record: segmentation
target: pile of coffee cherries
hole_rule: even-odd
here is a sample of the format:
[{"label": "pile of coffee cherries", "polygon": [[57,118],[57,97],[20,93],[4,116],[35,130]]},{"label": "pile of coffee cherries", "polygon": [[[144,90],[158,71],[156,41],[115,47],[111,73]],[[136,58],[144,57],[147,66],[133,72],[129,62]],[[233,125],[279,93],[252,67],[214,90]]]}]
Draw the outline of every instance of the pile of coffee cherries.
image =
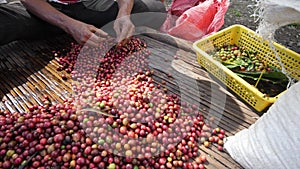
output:
[{"label": "pile of coffee cherries", "polygon": [[254,71],[259,72],[264,70],[265,71],[271,71],[271,69],[268,65],[266,61],[261,56],[260,58],[258,53],[252,50],[244,49],[246,48],[235,45],[230,45],[224,44],[224,45],[217,47],[216,46],[216,51],[213,55],[213,58],[220,61],[225,64],[227,65],[234,66],[233,68],[234,68],[238,67],[240,71]]},{"label": "pile of coffee cherries", "polygon": [[71,79],[67,79],[72,85],[75,95],[67,99],[62,103],[53,103],[49,96],[44,96],[43,105],[28,107],[29,111],[24,113],[3,111],[0,114],[0,168],[107,168],[111,169],[118,168],[133,168],[137,169],[150,168],[204,168],[208,163],[205,155],[200,149],[201,144],[208,148],[213,144],[218,144],[221,151],[225,134],[223,129],[209,127],[212,125],[205,123],[204,117],[196,105],[183,101],[175,94],[164,90],[154,82],[155,71],[149,68],[148,59],[151,54],[144,42],[138,38],[133,37],[125,44],[119,45],[113,45],[113,40],[105,42],[98,48],[81,46],[73,43],[69,52],[63,55],[53,52],[60,64],[58,71],[69,73]]}]

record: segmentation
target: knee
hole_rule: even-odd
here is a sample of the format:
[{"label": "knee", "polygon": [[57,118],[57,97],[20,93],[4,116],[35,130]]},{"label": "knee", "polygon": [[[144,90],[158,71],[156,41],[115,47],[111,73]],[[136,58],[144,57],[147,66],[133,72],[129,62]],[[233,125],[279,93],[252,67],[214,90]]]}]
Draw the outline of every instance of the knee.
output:
[{"label": "knee", "polygon": [[151,2],[149,2],[150,4],[148,6],[149,12],[160,12],[164,13],[166,12],[166,8],[165,6],[161,1],[157,0],[148,0]]},{"label": "knee", "polygon": [[166,8],[164,4],[159,0],[135,0],[134,3],[133,11],[132,11],[133,13],[148,12],[159,12],[166,13]]}]

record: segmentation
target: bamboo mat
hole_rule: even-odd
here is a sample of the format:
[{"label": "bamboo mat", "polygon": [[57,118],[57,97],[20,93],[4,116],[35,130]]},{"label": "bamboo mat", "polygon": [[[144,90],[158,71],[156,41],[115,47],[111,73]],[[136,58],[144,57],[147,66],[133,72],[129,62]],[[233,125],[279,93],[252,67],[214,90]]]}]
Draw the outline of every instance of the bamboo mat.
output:
[{"label": "bamboo mat", "polygon": [[54,102],[61,102],[66,98],[70,96],[71,92],[70,84],[67,82],[62,80],[59,72],[55,71],[58,65],[51,51],[66,48],[69,44],[68,40],[64,37],[56,38],[42,41],[28,42],[18,41],[0,47],[0,86],[0,96],[2,101],[0,103],[0,110],[8,110],[12,112],[16,111],[21,112],[25,112],[28,108],[28,106],[35,105],[42,105],[42,100],[44,95],[49,95]]},{"label": "bamboo mat", "polygon": [[[153,36],[145,34],[139,37],[146,42],[149,48],[152,53],[150,57],[150,66],[155,69],[155,75],[154,79],[156,83],[167,82],[166,87],[172,92],[185,97],[191,101],[199,103],[204,116],[209,116],[210,112],[215,112],[220,119],[218,126],[226,130],[228,136],[232,135],[239,131],[248,127],[258,119],[257,113],[236,96],[226,90],[224,86],[199,66],[197,62],[195,53],[186,47],[186,44],[172,43],[163,37],[159,36]],[[70,43],[70,38],[62,37],[53,38],[53,39],[31,42],[27,42],[21,41],[2,46],[0,46],[0,110],[8,110],[12,112],[25,112],[30,105],[42,105],[42,100],[44,95],[48,95],[54,102],[61,102],[72,95],[72,90],[70,80],[62,80],[61,74],[68,74],[63,71],[61,72],[55,71],[59,64],[55,59],[52,53],[53,50],[60,50],[69,47]],[[209,148],[201,147],[201,151],[207,154],[209,164],[205,168],[242,168],[226,153],[218,151],[216,145]],[[218,90],[217,93],[221,93],[222,97],[212,95],[212,90]],[[180,91],[177,78],[183,79],[180,83]],[[224,108],[217,103],[224,102]],[[166,73],[167,72],[172,72],[172,77]],[[161,63],[169,63],[168,67]],[[175,60],[174,55],[178,56]],[[197,87],[194,89],[195,83]]]}]

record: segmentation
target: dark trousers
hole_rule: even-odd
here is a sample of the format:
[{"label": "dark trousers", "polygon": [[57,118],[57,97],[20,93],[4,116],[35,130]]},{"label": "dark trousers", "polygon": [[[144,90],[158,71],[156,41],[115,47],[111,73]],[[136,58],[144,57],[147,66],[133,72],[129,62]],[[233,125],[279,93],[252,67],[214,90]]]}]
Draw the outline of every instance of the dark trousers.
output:
[{"label": "dark trousers", "polygon": [[[0,4],[0,45],[6,44],[13,41],[20,40],[26,40],[43,39],[57,35],[65,33],[59,28],[43,21],[35,16],[31,14],[25,9],[21,3],[17,2],[18,3],[6,4]],[[102,28],[109,33],[113,33],[113,22],[117,16],[118,10],[118,6],[115,2],[108,10],[104,11],[97,11],[86,8],[82,3],[78,3],[69,5],[65,5],[56,3],[51,3],[55,8],[67,15],[73,18],[84,22],[90,24],[94,25],[99,28]],[[135,0],[131,18],[135,26],[146,26],[158,29],[164,21],[166,13],[164,5],[160,1],[156,0]]]}]

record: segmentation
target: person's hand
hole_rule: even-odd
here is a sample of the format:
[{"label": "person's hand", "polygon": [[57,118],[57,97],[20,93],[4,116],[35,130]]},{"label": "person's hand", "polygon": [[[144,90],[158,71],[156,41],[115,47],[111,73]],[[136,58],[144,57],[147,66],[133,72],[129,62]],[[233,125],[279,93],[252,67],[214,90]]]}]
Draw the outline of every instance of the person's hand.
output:
[{"label": "person's hand", "polygon": [[69,23],[68,30],[67,32],[72,35],[75,40],[80,44],[85,44],[96,47],[99,46],[99,43],[108,37],[108,34],[102,30],[95,27],[96,26],[91,25],[75,20],[73,20],[72,23]]},{"label": "person's hand", "polygon": [[114,23],[114,29],[116,32],[117,37],[116,41],[119,42],[123,41],[123,40],[128,38],[133,35],[134,31],[135,31],[135,27],[133,23],[131,22],[129,14],[128,16],[124,16],[116,19]]}]

